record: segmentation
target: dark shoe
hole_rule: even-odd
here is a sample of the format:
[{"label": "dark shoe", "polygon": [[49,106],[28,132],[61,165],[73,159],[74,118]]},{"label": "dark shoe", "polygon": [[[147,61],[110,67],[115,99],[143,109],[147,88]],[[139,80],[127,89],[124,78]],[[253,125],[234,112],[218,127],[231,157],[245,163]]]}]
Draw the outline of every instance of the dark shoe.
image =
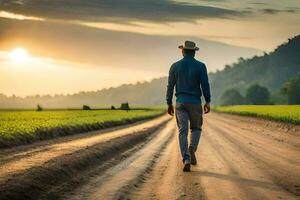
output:
[{"label": "dark shoe", "polygon": [[195,157],[195,152],[192,147],[189,147],[189,150],[191,158],[191,163],[192,165],[196,165],[197,164],[196,155]]},{"label": "dark shoe", "polygon": [[188,163],[184,165],[183,172],[190,172],[191,171],[190,168],[190,164]]}]

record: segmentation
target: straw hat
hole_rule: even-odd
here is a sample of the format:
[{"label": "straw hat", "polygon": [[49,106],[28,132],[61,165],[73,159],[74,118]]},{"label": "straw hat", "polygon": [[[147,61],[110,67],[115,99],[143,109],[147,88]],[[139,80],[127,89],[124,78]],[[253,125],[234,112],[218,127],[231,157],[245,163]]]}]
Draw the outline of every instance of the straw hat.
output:
[{"label": "straw hat", "polygon": [[196,51],[200,49],[196,46],[195,42],[191,41],[185,41],[184,44],[179,46],[178,48],[180,49],[195,50]]}]

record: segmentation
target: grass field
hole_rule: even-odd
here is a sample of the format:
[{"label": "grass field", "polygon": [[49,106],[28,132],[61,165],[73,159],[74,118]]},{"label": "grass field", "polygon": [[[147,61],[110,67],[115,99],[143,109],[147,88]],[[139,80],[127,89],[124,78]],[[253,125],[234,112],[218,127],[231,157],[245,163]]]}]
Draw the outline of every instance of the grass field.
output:
[{"label": "grass field", "polygon": [[300,124],[300,105],[238,105],[234,106],[216,106],[212,109],[218,112],[223,112],[237,114],[249,116],[260,117],[274,120],[279,121],[292,123],[296,124]]},{"label": "grass field", "polygon": [[115,110],[92,110],[88,111],[76,110],[44,111],[40,112],[32,111],[0,111],[0,148],[12,146],[20,144],[30,143],[34,141],[61,136],[105,128],[128,123],[143,119],[151,118],[162,114],[162,109],[151,109],[149,110],[133,110],[129,111]]}]

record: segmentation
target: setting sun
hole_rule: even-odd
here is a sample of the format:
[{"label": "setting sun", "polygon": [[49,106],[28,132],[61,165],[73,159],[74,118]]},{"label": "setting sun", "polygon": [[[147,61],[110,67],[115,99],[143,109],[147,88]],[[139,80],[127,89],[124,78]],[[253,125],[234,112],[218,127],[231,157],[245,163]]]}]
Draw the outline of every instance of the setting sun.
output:
[{"label": "setting sun", "polygon": [[11,60],[12,61],[19,64],[25,63],[28,58],[28,54],[26,50],[22,48],[16,48],[12,50],[9,55]]}]

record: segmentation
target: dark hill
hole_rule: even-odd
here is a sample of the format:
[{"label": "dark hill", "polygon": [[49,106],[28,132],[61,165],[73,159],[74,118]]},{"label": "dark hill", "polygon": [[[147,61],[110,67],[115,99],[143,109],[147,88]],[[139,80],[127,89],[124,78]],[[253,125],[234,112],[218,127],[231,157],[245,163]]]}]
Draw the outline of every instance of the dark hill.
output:
[{"label": "dark hill", "polygon": [[281,45],[274,51],[268,54],[265,53],[263,56],[256,56],[250,59],[245,60],[242,58],[239,59],[237,63],[233,63],[232,65],[227,65],[224,70],[213,73],[210,74],[210,79],[212,91],[213,98],[215,103],[220,103],[220,97],[225,90],[233,88],[237,89],[243,94],[248,86],[252,84],[257,83],[268,88],[272,93],[280,89],[284,83],[293,77],[300,72],[300,35],[297,36],[288,40],[288,42]]}]

